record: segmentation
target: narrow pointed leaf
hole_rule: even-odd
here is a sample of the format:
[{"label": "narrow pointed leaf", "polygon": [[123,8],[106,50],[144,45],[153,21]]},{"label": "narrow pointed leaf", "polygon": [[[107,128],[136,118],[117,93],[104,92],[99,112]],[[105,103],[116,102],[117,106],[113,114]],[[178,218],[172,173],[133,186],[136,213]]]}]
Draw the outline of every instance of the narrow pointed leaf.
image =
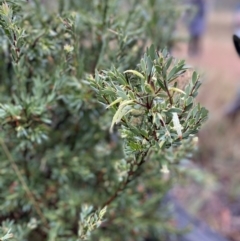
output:
[{"label": "narrow pointed leaf", "polygon": [[127,70],[123,73],[131,73],[141,78],[142,79],[144,79],[144,76],[139,72],[135,70]]}]

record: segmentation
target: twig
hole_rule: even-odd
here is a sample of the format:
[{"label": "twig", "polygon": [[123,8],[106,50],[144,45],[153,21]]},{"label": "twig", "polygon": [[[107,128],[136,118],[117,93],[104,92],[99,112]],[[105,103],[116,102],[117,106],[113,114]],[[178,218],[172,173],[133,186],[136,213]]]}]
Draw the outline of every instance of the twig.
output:
[{"label": "twig", "polygon": [[170,104],[173,105],[172,97],[170,93],[167,85],[166,80],[164,80],[164,85],[166,89],[168,97],[169,97]]},{"label": "twig", "polygon": [[143,104],[137,101],[134,101],[135,103],[142,106],[146,108],[146,105]]},{"label": "twig", "polygon": [[[92,71],[93,73],[98,66],[102,56],[104,47],[103,34],[103,32],[102,33],[102,35],[97,37],[99,37],[98,51],[97,51],[98,53],[96,58],[95,59],[94,63],[92,67]],[[104,11],[103,9],[102,24],[102,31],[104,31],[106,31],[107,22],[107,18],[109,6],[109,0],[105,0]]]},{"label": "twig", "polygon": [[18,167],[13,159],[12,155],[11,155],[9,150],[8,148],[2,139],[0,139],[0,144],[4,152],[12,167],[17,176],[25,191],[28,197],[32,203],[36,210],[36,211],[38,214],[44,225],[48,228],[48,223],[41,210],[34,196],[27,185]]},{"label": "twig", "polygon": [[[118,196],[120,192],[124,191],[129,183],[133,180],[137,173],[140,167],[146,162],[146,158],[148,155],[148,151],[147,151],[142,154],[142,157],[139,163],[135,163],[131,164],[130,170],[129,170],[127,174],[127,178],[125,182],[122,185],[122,182],[114,193],[102,206],[102,208],[106,207],[107,206],[113,202]],[[133,171],[133,167],[136,165],[137,167],[135,171]]]}]

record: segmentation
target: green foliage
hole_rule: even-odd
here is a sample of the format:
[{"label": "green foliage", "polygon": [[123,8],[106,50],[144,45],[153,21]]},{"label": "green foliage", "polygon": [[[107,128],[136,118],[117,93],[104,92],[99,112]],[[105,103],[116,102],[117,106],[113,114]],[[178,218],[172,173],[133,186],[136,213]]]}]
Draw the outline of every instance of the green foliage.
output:
[{"label": "green foliage", "polygon": [[0,227],[0,240],[4,241],[12,238],[13,236],[12,232],[11,234],[11,229],[9,228],[8,230],[7,228],[4,223],[3,225],[2,223],[2,227]]},{"label": "green foliage", "polygon": [[[169,186],[180,161],[189,155],[189,149],[194,146],[192,140],[207,116],[207,111],[194,101],[200,84],[199,77],[194,71],[190,80],[186,77],[187,83],[181,84],[184,73],[188,70],[183,61],[177,61],[164,50],[159,52],[152,46],[143,54],[148,42],[155,42],[158,47],[171,47],[174,37],[173,29],[180,13],[178,6],[179,0],[144,1],[96,0],[89,1],[77,0],[53,2],[55,8],[49,9],[39,1],[1,1],[0,14],[1,37],[0,86],[0,143],[1,149],[0,176],[0,220],[2,224],[0,231],[1,240],[12,238],[16,240],[100,240],[144,240],[147,236],[160,240],[166,240],[169,232],[174,232],[166,211],[158,207]],[[169,170],[171,178],[163,178]],[[162,14],[156,15],[156,6]]]}]

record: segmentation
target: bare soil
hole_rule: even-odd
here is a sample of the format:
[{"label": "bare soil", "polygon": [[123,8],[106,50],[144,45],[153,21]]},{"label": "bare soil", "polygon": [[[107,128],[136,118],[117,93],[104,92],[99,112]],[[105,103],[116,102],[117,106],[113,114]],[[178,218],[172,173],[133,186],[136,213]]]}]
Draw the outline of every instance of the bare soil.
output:
[{"label": "bare soil", "polygon": [[202,130],[199,135],[200,143],[199,150],[195,158],[196,166],[192,169],[198,169],[193,178],[189,177],[190,181],[186,184],[176,188],[175,193],[179,199],[192,213],[206,222],[214,229],[222,234],[230,240],[240,241],[240,146],[240,116],[233,122],[227,119],[224,114],[226,107],[234,98],[240,86],[240,59],[235,51],[232,40],[233,29],[232,28],[232,16],[231,12],[214,12],[209,15],[207,31],[202,41],[203,50],[201,56],[193,59],[187,57],[187,47],[186,42],[177,46],[174,54],[178,57],[184,58],[203,74],[203,84],[198,99],[210,112],[209,119]]}]

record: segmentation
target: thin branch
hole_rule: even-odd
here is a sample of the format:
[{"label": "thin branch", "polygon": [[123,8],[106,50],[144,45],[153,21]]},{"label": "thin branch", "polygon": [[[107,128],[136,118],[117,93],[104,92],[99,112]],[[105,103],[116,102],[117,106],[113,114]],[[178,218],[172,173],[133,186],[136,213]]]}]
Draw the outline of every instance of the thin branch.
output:
[{"label": "thin branch", "polygon": [[[94,63],[92,67],[92,72],[94,73],[95,70],[98,66],[100,61],[103,54],[103,50],[104,46],[103,36],[104,32],[102,32],[100,37],[100,35],[98,36],[99,38],[98,49],[97,53],[98,53],[96,58],[95,59]],[[105,0],[104,11],[103,9],[102,24],[102,31],[106,31],[107,21],[108,12],[109,6],[109,0]]]},{"label": "thin branch", "polygon": [[31,45],[30,49],[35,48],[37,43],[41,37],[46,33],[44,32],[42,33],[35,39]]},{"label": "thin branch", "polygon": [[162,88],[160,87],[155,93],[156,95],[160,92]]},{"label": "thin branch", "polygon": [[172,97],[170,93],[167,85],[166,80],[164,80],[164,85],[166,89],[168,97],[169,97],[170,104],[173,105],[173,102]]},{"label": "thin branch", "polygon": [[[130,169],[127,174],[127,177],[125,182],[120,184],[119,186],[113,194],[102,206],[102,208],[103,208],[109,205],[119,196],[120,192],[124,191],[129,183],[137,176],[137,172],[138,172],[140,167],[146,162],[146,158],[148,155],[148,151],[147,151],[143,153],[141,159],[139,163],[132,163]],[[134,166],[137,166],[136,170],[133,170]]]},{"label": "thin branch", "polygon": [[12,167],[18,178],[26,193],[28,197],[32,203],[36,210],[39,216],[46,228],[48,228],[48,223],[41,210],[34,196],[27,185],[21,173],[12,156],[8,148],[2,139],[0,139],[0,144],[6,156]]},{"label": "thin branch", "polygon": [[143,104],[137,101],[134,101],[134,103],[135,103],[142,106],[146,108],[146,105]]},{"label": "thin branch", "polygon": [[189,96],[192,96],[193,94],[194,89],[195,91],[196,86],[199,81],[196,81],[196,82],[193,87]]}]

